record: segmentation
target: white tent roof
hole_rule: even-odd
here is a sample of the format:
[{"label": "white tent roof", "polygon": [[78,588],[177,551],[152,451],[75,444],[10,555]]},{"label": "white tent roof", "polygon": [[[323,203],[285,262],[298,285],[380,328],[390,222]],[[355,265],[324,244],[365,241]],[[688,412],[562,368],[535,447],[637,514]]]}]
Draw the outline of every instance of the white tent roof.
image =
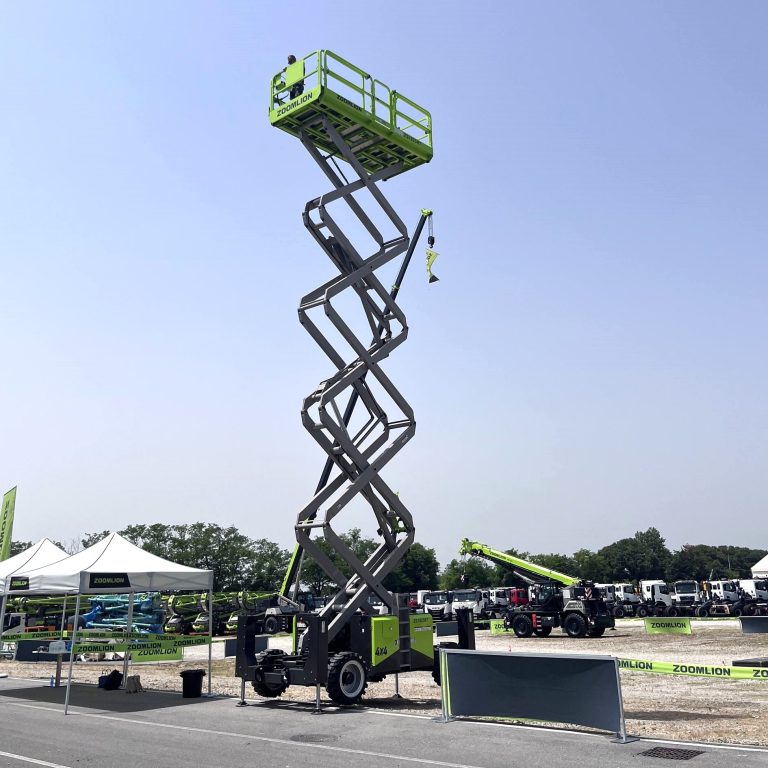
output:
[{"label": "white tent roof", "polygon": [[752,567],[752,574],[753,578],[768,578],[768,555],[767,555]]},{"label": "white tent roof", "polygon": [[5,591],[5,584],[9,577],[24,569],[31,569],[43,567],[67,558],[67,553],[51,542],[48,538],[44,538],[25,550],[12,557],[0,562],[0,592]]},{"label": "white tent roof", "polygon": [[141,591],[178,590],[210,590],[213,580],[213,572],[180,565],[151,554],[130,542],[115,532],[83,551],[47,566],[33,569],[27,568],[13,575],[17,578],[28,578],[28,585],[21,591],[52,594],[61,592],[104,593],[121,593]]}]

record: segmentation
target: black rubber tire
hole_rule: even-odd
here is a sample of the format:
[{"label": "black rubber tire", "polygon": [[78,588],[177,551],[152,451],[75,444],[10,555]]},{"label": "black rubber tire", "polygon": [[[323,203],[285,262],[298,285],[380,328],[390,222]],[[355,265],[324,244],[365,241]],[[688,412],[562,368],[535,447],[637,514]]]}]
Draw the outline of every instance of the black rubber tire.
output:
[{"label": "black rubber tire", "polygon": [[601,637],[605,634],[605,627],[595,627],[587,631],[587,635],[594,638]]},{"label": "black rubber tire", "polygon": [[273,615],[270,615],[265,618],[263,625],[263,631],[267,634],[275,634],[279,631],[280,627],[280,623],[277,617]]},{"label": "black rubber tire", "polygon": [[[284,682],[279,684],[267,683],[262,680],[253,680],[252,685],[255,692],[259,695],[266,698],[273,698],[282,695],[289,685]],[[275,657],[285,655],[285,652],[279,649],[270,649],[261,652],[257,655],[255,660],[257,664],[261,663],[269,657]]]},{"label": "black rubber tire", "polygon": [[696,610],[696,615],[701,618],[706,617],[709,615],[709,609],[703,606],[699,606]]},{"label": "black rubber tire", "polygon": [[757,606],[751,603],[747,603],[744,608],[744,615],[751,616],[756,615],[757,611]]},{"label": "black rubber tire", "polygon": [[585,637],[587,632],[587,623],[582,615],[575,613],[569,613],[565,619],[563,625],[564,630],[568,636],[575,639]]},{"label": "black rubber tire", "polygon": [[739,617],[743,615],[743,610],[741,607],[737,607],[732,611],[732,615],[736,617]]},{"label": "black rubber tire", "polygon": [[525,614],[522,613],[515,615],[512,621],[512,629],[516,636],[520,638],[529,638],[533,633],[533,629],[531,617]]},{"label": "black rubber tire", "polygon": [[644,618],[648,616],[648,609],[646,606],[642,605],[637,608],[636,612],[636,616],[640,618]]},{"label": "black rubber tire", "polygon": [[343,652],[335,655],[331,658],[328,669],[328,679],[326,690],[331,700],[340,705],[348,706],[358,703],[362,697],[367,687],[367,671],[362,656],[352,652]]},{"label": "black rubber tire", "polygon": [[619,619],[624,618],[625,614],[625,610],[624,610],[623,606],[615,606],[613,610],[613,614],[615,618]]},{"label": "black rubber tire", "polygon": [[538,637],[546,638],[550,635],[552,631],[552,627],[539,627],[533,629],[533,634]]},{"label": "black rubber tire", "polygon": [[666,616],[671,617],[676,617],[679,615],[679,611],[677,607],[673,606],[671,606],[667,608],[666,612]]},{"label": "black rubber tire", "polygon": [[252,684],[255,692],[260,696],[267,698],[273,698],[281,696],[288,687],[287,683],[276,685],[262,681],[253,681]]}]

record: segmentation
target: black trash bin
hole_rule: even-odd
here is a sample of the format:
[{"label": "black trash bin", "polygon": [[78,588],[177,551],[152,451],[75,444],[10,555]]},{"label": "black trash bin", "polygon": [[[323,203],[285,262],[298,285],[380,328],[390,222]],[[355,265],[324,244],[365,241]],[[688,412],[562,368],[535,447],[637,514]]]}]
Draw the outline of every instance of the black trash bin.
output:
[{"label": "black trash bin", "polygon": [[183,689],[182,694],[183,698],[199,698],[202,694],[202,689],[203,679],[206,674],[205,670],[201,669],[184,670],[180,674],[183,681]]}]

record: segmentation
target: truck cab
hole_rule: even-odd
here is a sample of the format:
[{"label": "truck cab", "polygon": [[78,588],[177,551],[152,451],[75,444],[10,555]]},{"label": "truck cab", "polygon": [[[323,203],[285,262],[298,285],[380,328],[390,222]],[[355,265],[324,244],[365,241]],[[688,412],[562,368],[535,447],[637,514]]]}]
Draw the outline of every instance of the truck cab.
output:
[{"label": "truck cab", "polygon": [[693,580],[683,580],[674,582],[671,593],[672,603],[678,606],[692,606],[701,603],[702,599],[702,593],[697,582]]},{"label": "truck cab", "polygon": [[743,579],[738,582],[738,585],[748,599],[755,600],[761,602],[768,602],[768,580],[764,579]]},{"label": "truck cab", "polygon": [[607,603],[612,604],[616,602],[616,593],[614,584],[596,583],[595,585],[600,591],[603,598]]},{"label": "truck cab", "polygon": [[739,599],[738,588],[735,582],[730,580],[717,580],[704,583],[708,589],[709,595],[711,599],[725,603],[736,603]]},{"label": "truck cab", "polygon": [[661,580],[640,580],[640,594],[641,600],[645,603],[649,610],[653,610],[656,615],[663,615],[668,609],[672,607],[672,601],[667,584]]},{"label": "truck cab", "polygon": [[443,619],[447,608],[450,604],[448,598],[450,594],[446,591],[433,591],[423,594],[423,612],[428,613],[432,616],[434,620],[439,620]]}]

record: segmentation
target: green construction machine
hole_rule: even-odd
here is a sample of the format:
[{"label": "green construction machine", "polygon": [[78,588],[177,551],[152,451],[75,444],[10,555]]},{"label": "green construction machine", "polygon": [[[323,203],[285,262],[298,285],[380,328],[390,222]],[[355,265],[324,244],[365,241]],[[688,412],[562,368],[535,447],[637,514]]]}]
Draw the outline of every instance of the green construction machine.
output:
[{"label": "green construction machine", "polygon": [[593,582],[576,578],[518,557],[478,542],[463,539],[460,548],[460,555],[481,557],[510,570],[528,585],[529,600],[528,604],[511,606],[504,616],[505,626],[512,629],[518,637],[548,637],[554,628],[561,628],[570,638],[601,637],[607,629],[615,627],[615,621],[599,590]]},{"label": "green construction machine", "polygon": [[[333,369],[303,401],[302,424],[326,454],[326,463],[314,496],[298,513],[295,529],[297,545],[279,596],[289,612],[300,585],[301,562],[305,552],[328,576],[337,591],[318,612],[295,612],[293,653],[276,650],[255,651],[259,619],[239,621],[236,674],[264,697],[280,696],[290,685],[317,686],[324,686],[331,700],[342,705],[358,703],[370,681],[413,670],[435,669],[432,617],[409,612],[407,599],[390,593],[382,583],[400,562],[414,540],[413,518],[397,493],[388,486],[380,473],[416,433],[413,410],[382,366],[406,339],[409,325],[396,298],[422,228],[429,220],[432,247],[431,211],[423,210],[413,237],[377,185],[432,159],[432,124],[430,112],[329,50],[321,50],[292,62],[272,78],[269,99],[270,124],[297,138],[332,185],[332,190],[306,203],[302,223],[335,268],[333,277],[300,299],[299,321],[329,359]],[[363,562],[333,528],[340,513],[362,506],[371,513],[379,539],[377,548]],[[345,224],[351,218],[355,226],[354,239]],[[471,624],[463,642],[471,644]],[[403,258],[395,278],[398,256]]]}]

